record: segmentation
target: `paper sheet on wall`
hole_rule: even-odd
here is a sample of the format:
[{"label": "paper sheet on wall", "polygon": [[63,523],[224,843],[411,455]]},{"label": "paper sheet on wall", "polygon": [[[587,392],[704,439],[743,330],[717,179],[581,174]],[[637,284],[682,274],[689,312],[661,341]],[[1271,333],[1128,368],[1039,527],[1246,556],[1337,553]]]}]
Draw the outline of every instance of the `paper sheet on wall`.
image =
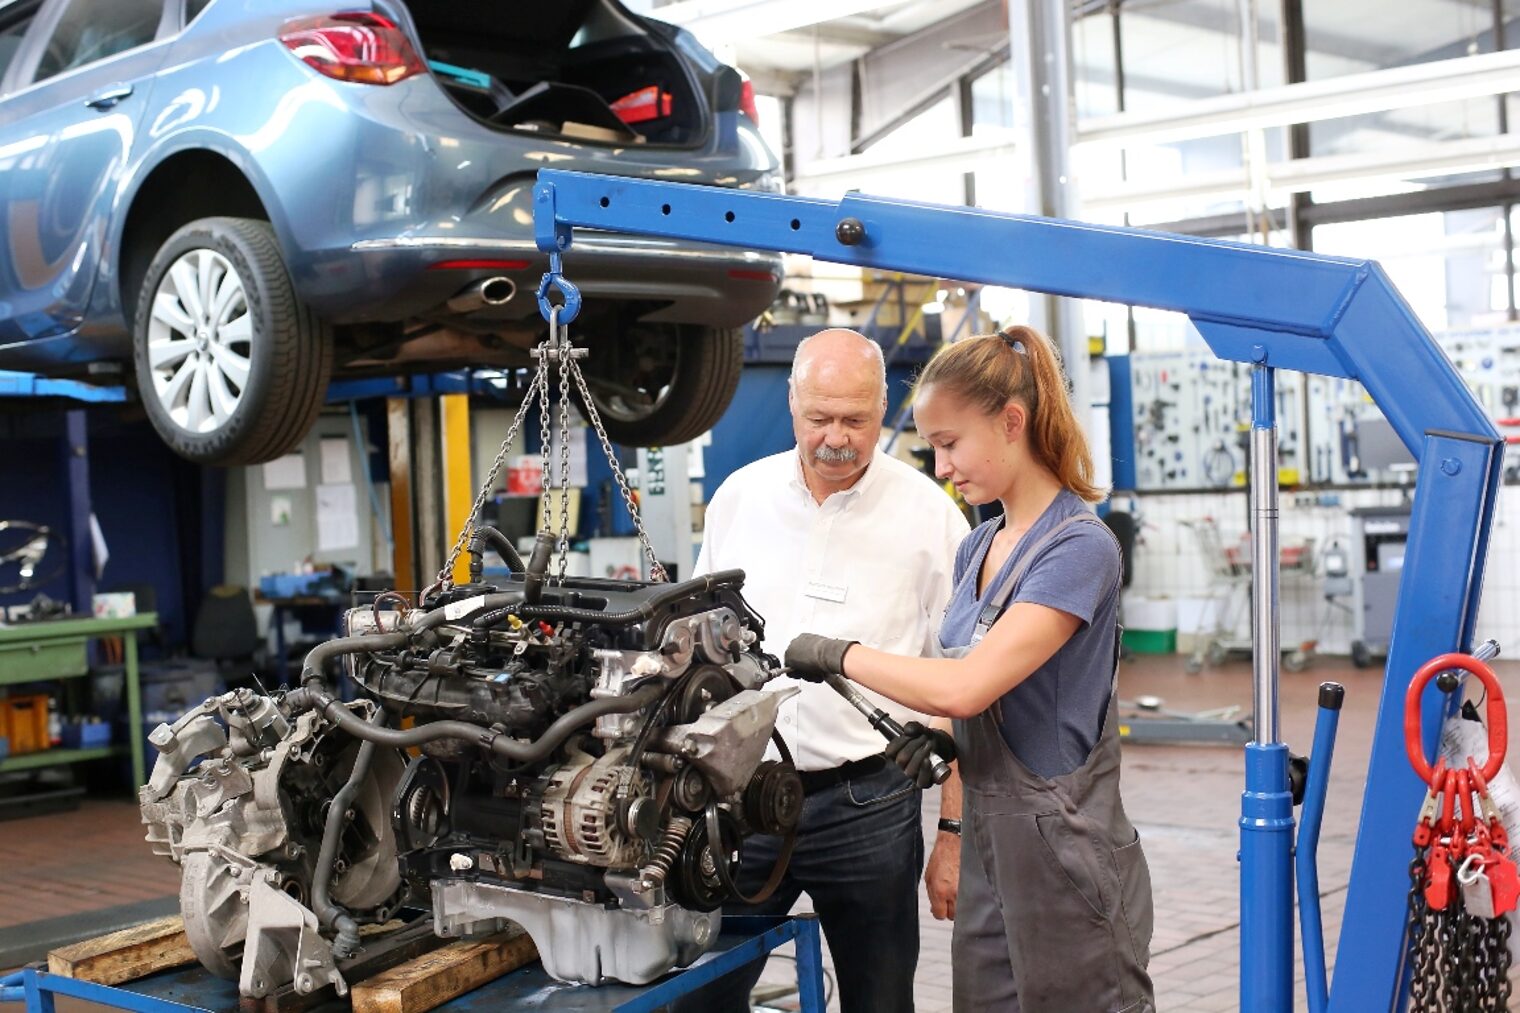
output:
[{"label": "paper sheet on wall", "polygon": [[263,464],[263,475],[265,490],[297,489],[305,488],[306,484],[304,457],[302,453],[296,452]]},{"label": "paper sheet on wall", "polygon": [[351,483],[353,481],[350,461],[349,440],[345,437],[323,437],[320,441],[321,482],[327,484]]},{"label": "paper sheet on wall", "polygon": [[351,483],[333,484],[322,484],[317,487],[317,502],[318,552],[324,552],[358,547],[358,529],[355,488]]}]

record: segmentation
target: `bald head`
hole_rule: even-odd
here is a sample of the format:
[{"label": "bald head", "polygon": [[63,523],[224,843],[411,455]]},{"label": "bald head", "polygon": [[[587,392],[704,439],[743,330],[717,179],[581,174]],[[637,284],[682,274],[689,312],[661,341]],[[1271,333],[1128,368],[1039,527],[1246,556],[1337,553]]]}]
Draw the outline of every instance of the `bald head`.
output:
[{"label": "bald head", "polygon": [[798,345],[789,382],[789,400],[798,447],[808,487],[818,502],[858,481],[870,463],[881,430],[886,407],[885,370],[880,346],[863,335],[847,329],[829,329],[811,336]]},{"label": "bald head", "polygon": [[794,391],[800,385],[835,392],[846,390],[855,391],[864,383],[872,383],[885,403],[886,381],[884,361],[880,345],[858,332],[842,328],[830,328],[811,335],[799,343],[795,352],[789,384]]}]

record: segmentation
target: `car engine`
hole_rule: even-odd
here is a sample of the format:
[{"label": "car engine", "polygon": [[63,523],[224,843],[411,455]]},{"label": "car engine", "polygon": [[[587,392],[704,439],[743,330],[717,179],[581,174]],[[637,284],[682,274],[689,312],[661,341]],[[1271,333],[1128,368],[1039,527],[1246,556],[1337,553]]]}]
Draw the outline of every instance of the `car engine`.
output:
[{"label": "car engine", "polygon": [[[182,866],[181,905],[188,937],[200,962],[256,998],[289,986],[304,994],[328,985],[345,994],[341,964],[360,949],[360,926],[387,921],[401,908],[430,910],[436,935],[450,937],[496,932],[514,922],[532,935],[548,973],[566,981],[646,983],[697,958],[717,939],[723,902],[740,897],[734,881],[746,836],[760,832],[788,837],[763,897],[781,876],[802,807],[801,783],[773,726],[785,692],[761,692],[777,664],[758,650],[762,625],[741,596],[743,572],[729,571],[674,584],[546,577],[549,543],[542,537],[530,563],[495,585],[479,581],[479,539],[472,543],[471,582],[428,595],[417,609],[391,591],[345,616],[344,634],[308,654],[299,688],[269,693],[244,687],[206,701],[150,736],[160,755],[139,800],[152,847]],[[773,737],[783,759],[764,759]]]}]

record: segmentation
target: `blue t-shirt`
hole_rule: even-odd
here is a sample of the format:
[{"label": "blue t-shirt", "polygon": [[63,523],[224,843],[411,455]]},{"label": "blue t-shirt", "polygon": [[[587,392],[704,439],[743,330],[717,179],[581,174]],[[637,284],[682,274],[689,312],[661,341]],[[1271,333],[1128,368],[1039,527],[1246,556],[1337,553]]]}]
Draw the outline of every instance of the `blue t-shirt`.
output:
[{"label": "blue t-shirt", "polygon": [[[1049,779],[1081,768],[1101,733],[1114,679],[1121,559],[1115,538],[1101,525],[1081,521],[1068,526],[1044,545],[1018,582],[1008,603],[1031,602],[1071,614],[1082,621],[1076,633],[1047,662],[1001,699],[1001,733],[1016,757],[1033,772]],[[955,565],[955,586],[939,633],[943,647],[962,647],[970,643],[983,605],[977,586],[984,558],[1004,518],[998,517],[981,524],[960,544]],[[1092,508],[1073,492],[1064,489],[1027,531],[987,587],[989,592],[1000,586],[1026,553],[1062,520]]]}]

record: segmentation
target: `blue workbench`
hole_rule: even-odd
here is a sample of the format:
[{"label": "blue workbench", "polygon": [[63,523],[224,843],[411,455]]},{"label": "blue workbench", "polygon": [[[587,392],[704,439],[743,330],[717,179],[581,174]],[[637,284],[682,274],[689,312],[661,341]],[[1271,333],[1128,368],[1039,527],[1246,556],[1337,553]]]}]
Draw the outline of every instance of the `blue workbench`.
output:
[{"label": "blue workbench", "polygon": [[[799,993],[802,1013],[821,1013],[825,1010],[819,929],[814,915],[724,917],[717,945],[688,968],[647,986],[593,986],[560,983],[549,977],[538,962],[505,975],[438,1008],[455,1013],[472,1013],[476,1010],[531,1009],[545,1013],[650,1013],[719,977],[765,957],[776,948],[795,939]],[[128,983],[110,986],[75,980],[32,967],[0,979],[0,1001],[25,1002],[26,1013],[53,1013],[55,996],[70,996],[114,1008],[145,1013],[227,1013],[240,1009],[236,983],[216,977],[200,966],[166,971]]]}]

